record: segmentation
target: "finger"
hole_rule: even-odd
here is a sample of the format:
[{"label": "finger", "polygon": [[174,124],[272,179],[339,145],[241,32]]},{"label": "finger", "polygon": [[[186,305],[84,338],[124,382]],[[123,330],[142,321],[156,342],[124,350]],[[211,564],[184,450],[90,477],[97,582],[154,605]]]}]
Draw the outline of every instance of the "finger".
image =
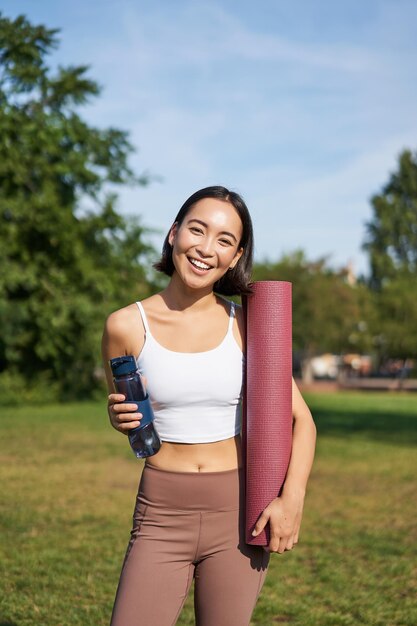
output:
[{"label": "finger", "polygon": [[118,425],[118,430],[125,433],[126,435],[131,430],[136,428],[140,425],[140,421],[135,421],[131,422],[125,422]]},{"label": "finger", "polygon": [[289,551],[293,549],[294,545],[292,538],[288,540],[287,541],[285,548],[286,551]]},{"label": "finger", "polygon": [[280,546],[281,536],[278,532],[273,532],[273,528],[271,528],[270,538],[269,545],[269,550],[272,552],[278,552],[279,546]]},{"label": "finger", "polygon": [[280,544],[280,540],[279,538],[277,539],[271,539],[269,544],[268,548],[271,553],[277,553],[279,552]]},{"label": "finger", "polygon": [[277,553],[279,550],[280,545],[280,541],[279,539],[277,540],[271,539],[271,540],[268,547],[270,552],[273,553]]},{"label": "finger", "polygon": [[116,414],[116,421],[121,424],[124,423],[131,423],[132,421],[137,422],[142,418],[142,414],[140,413],[129,413],[125,414],[123,413],[119,413],[121,414]]},{"label": "finger", "polygon": [[254,528],[252,532],[252,536],[257,536],[263,530],[267,523],[269,519],[269,515],[268,515],[264,512],[263,512],[256,523]]},{"label": "finger", "polygon": [[123,403],[121,404],[113,404],[111,407],[115,413],[131,413],[137,411],[138,407],[138,405],[133,403]]},{"label": "finger", "polygon": [[123,402],[125,399],[125,395],[121,394],[109,394],[108,397],[108,402],[109,404],[113,404],[119,402]]},{"label": "finger", "polygon": [[277,551],[280,555],[281,554],[285,551],[288,539],[286,538],[282,538],[281,536],[279,543],[279,545]]}]

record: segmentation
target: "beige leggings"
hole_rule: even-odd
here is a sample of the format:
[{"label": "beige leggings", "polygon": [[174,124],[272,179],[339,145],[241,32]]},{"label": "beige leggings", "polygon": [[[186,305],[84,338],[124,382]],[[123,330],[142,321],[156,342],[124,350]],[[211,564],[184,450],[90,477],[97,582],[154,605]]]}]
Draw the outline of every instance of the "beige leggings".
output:
[{"label": "beige leggings", "polygon": [[270,555],[261,547],[247,545],[244,540],[244,521],[242,513],[244,500],[243,473],[241,469],[218,472],[171,472],[145,465],[140,482],[133,519],[133,526],[122,570],[113,610],[111,626],[175,626],[194,577],[196,626],[248,626],[254,608],[266,576]]}]

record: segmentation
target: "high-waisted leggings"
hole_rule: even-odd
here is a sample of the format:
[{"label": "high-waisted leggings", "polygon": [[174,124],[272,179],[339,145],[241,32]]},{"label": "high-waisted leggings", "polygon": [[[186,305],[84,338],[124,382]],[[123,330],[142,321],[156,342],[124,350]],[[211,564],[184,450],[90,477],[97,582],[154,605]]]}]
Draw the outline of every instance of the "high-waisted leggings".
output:
[{"label": "high-waisted leggings", "polygon": [[266,576],[270,555],[261,546],[249,546],[244,541],[244,483],[242,469],[217,472],[172,472],[145,465],[140,481],[133,518],[133,526],[121,574],[113,611],[111,626],[175,626],[194,577],[194,601],[197,626],[248,626],[254,608]]}]

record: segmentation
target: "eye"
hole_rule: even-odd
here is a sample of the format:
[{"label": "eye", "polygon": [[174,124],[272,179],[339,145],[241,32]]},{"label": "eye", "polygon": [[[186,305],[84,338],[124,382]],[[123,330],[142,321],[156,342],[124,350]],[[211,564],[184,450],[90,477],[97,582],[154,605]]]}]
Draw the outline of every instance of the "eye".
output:
[{"label": "eye", "polygon": [[226,245],[230,246],[234,244],[229,240],[227,239],[221,239],[219,240],[222,245]]},{"label": "eye", "polygon": [[201,228],[195,226],[191,226],[190,229],[191,232],[199,234],[202,234],[203,232]]}]

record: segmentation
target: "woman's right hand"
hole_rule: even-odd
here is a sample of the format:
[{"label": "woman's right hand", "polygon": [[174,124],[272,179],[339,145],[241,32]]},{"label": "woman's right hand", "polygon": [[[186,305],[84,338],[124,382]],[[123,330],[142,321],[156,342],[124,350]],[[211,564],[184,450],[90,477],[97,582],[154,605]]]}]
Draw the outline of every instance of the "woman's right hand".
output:
[{"label": "woman's right hand", "polygon": [[127,435],[130,430],[139,426],[142,415],[141,413],[137,412],[137,405],[133,403],[124,403],[125,397],[123,394],[113,394],[108,395],[108,413],[111,424],[115,429],[122,433]]}]

